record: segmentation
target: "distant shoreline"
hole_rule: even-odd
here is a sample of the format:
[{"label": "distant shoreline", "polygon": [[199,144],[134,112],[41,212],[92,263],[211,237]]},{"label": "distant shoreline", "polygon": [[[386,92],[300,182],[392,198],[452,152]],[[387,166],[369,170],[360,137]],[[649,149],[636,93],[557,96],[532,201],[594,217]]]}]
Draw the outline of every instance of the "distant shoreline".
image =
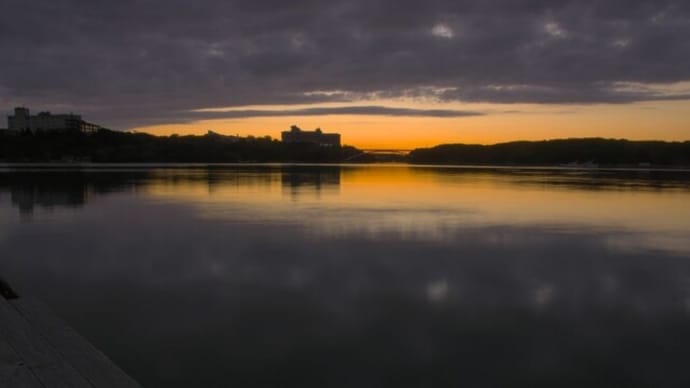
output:
[{"label": "distant shoreline", "polygon": [[0,163],[16,166],[27,165],[39,166],[118,165],[145,164],[149,165],[194,164],[208,165],[219,164],[293,164],[297,163],[318,164],[402,163],[415,165],[461,166],[519,168],[553,168],[583,170],[620,168],[644,170],[673,169],[690,169],[690,142],[636,141],[617,139],[590,138],[535,141],[519,141],[489,145],[463,144],[444,144],[432,147],[415,149],[405,153],[400,150],[361,150],[351,146],[327,147],[310,143],[285,143],[266,137],[261,138],[249,137],[245,138],[227,137],[217,134],[198,136],[157,136],[146,134],[101,130],[92,134],[73,132],[58,132],[0,135]]},{"label": "distant shoreline", "polygon": [[631,166],[602,166],[595,168],[586,168],[546,165],[458,165],[398,163],[297,163],[293,162],[277,163],[250,163],[246,162],[226,163],[178,163],[174,162],[160,163],[130,163],[126,162],[106,163],[96,163],[92,162],[84,163],[38,162],[8,163],[0,162],[0,171],[59,171],[69,170],[80,171],[118,171],[124,169],[141,170],[154,168],[167,169],[196,169],[244,167],[273,167],[277,168],[290,167],[331,167],[352,168],[372,166],[398,168],[434,168],[468,170],[510,170],[578,172],[675,172],[690,173],[690,166],[643,167]]}]

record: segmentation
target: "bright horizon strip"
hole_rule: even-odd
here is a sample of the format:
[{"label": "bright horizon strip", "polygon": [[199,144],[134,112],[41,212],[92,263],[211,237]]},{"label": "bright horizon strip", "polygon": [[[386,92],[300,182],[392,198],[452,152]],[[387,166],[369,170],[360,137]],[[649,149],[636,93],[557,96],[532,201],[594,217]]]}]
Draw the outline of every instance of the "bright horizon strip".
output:
[{"label": "bright horizon strip", "polygon": [[483,114],[478,116],[446,117],[351,114],[296,115],[209,119],[183,123],[176,123],[130,128],[134,131],[163,135],[205,134],[209,130],[226,135],[255,136],[269,136],[280,140],[280,133],[294,124],[308,131],[319,127],[325,132],[341,133],[343,143],[365,149],[410,149],[448,143],[491,144],[519,140],[539,140],[559,138],[597,137],[642,140],[690,141],[690,100],[640,102],[625,104],[521,104],[457,103],[396,99],[290,105],[261,105],[207,108],[193,111],[199,113],[210,112],[263,111],[276,112],[315,108],[370,106],[424,110],[453,110],[477,112]]}]

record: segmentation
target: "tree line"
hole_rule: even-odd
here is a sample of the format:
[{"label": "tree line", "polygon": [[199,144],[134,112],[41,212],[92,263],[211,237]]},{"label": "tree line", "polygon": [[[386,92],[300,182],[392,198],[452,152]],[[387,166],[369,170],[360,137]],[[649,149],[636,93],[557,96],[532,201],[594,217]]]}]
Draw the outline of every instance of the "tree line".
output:
[{"label": "tree line", "polygon": [[521,141],[502,143],[491,145],[447,144],[412,150],[408,156],[408,162],[423,164],[469,164],[492,165],[559,165],[591,163],[601,165],[646,165],[669,166],[690,166],[690,142],[638,141],[596,138],[585,138],[581,139],[566,139],[539,141]]},{"label": "tree line", "polygon": [[54,132],[10,134],[0,134],[0,162],[41,162],[72,161],[114,163],[120,162],[141,163],[164,163],[168,162],[189,163],[256,163],[279,162],[328,163],[405,162],[420,164],[535,165],[560,165],[586,163],[601,165],[612,165],[690,166],[690,142],[638,141],[596,138],[548,140],[544,141],[519,141],[487,145],[465,144],[444,144],[429,148],[415,149],[407,155],[397,155],[392,159],[363,152],[351,146],[326,147],[311,143],[286,143],[267,137],[244,137],[226,136],[210,132],[205,135],[159,136],[143,133],[129,133],[103,129],[91,135],[78,132]]},{"label": "tree line", "polygon": [[267,137],[243,137],[225,136],[211,132],[205,135],[172,136],[158,136],[142,133],[128,133],[103,129],[93,134],[86,134],[79,132],[54,132],[10,134],[0,135],[0,160],[7,162],[43,162],[66,161],[101,162],[179,162],[183,163],[246,162],[340,162],[361,152],[352,146],[326,147],[310,143],[286,143]]}]

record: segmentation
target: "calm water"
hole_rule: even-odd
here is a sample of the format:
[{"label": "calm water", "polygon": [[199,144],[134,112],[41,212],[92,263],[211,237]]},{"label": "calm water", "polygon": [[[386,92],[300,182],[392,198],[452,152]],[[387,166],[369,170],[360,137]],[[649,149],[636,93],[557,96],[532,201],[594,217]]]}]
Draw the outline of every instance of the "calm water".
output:
[{"label": "calm water", "polygon": [[0,273],[22,294],[38,297],[147,387],[690,387],[687,361],[690,357],[690,172],[437,168],[397,166],[275,166],[92,167],[80,170],[0,167]]}]

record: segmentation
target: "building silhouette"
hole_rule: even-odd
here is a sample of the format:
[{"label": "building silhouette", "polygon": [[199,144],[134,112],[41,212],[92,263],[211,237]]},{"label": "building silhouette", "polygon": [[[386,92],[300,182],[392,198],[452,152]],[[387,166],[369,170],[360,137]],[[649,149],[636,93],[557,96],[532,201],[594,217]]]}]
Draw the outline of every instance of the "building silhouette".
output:
[{"label": "building silhouette", "polygon": [[18,107],[14,109],[14,115],[8,115],[8,130],[16,132],[23,131],[37,132],[66,131],[79,131],[85,133],[92,133],[102,128],[98,125],[84,121],[80,115],[72,114],[52,114],[49,112],[41,112],[36,115],[30,115],[29,109],[24,107]]},{"label": "building silhouette", "polygon": [[312,143],[329,147],[340,147],[340,134],[336,133],[323,133],[319,127],[313,131],[304,131],[292,124],[290,131],[283,131],[281,135],[282,141],[285,143]]}]

